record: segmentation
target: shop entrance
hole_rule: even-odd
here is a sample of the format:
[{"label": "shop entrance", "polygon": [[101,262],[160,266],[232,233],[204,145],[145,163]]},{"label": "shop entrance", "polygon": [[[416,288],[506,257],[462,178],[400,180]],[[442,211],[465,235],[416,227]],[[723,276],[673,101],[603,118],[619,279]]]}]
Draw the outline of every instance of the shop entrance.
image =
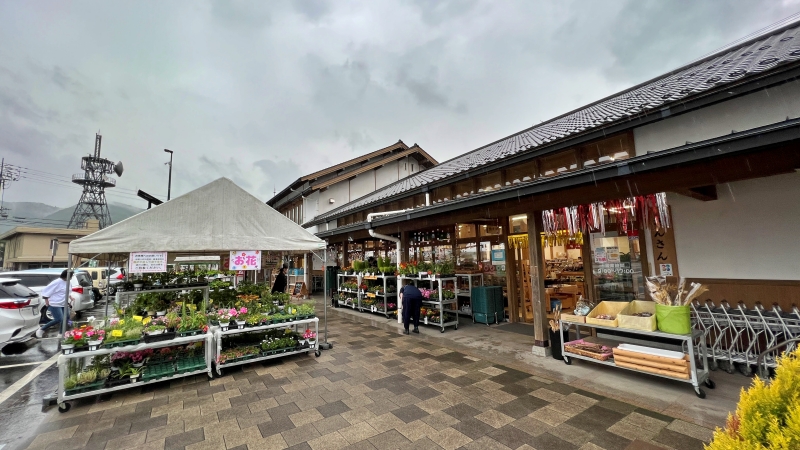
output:
[{"label": "shop entrance", "polygon": [[624,235],[615,230],[611,231],[607,230],[605,234],[601,233],[591,233],[590,246],[591,253],[593,298],[595,302],[606,301],[618,301],[645,300],[644,276],[646,261],[646,257],[642,254],[638,230],[633,230]]}]

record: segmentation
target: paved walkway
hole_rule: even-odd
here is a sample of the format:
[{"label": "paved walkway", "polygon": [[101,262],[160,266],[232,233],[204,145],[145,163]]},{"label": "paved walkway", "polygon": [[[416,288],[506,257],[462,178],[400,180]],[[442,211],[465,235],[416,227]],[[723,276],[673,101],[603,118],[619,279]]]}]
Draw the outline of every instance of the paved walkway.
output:
[{"label": "paved walkway", "polygon": [[33,440],[26,443],[28,449],[231,449],[242,450],[295,448],[328,449],[348,448],[373,449],[565,449],[595,450],[669,448],[684,450],[698,449],[711,437],[710,429],[553,380],[456,349],[434,329],[423,328],[423,336],[404,336],[384,323],[371,326],[338,311],[329,314],[330,339],[336,346],[319,357],[297,356],[270,363],[249,365],[210,381],[204,375],[115,394],[103,403],[92,399],[73,403],[72,409],[63,415],[51,408]]}]

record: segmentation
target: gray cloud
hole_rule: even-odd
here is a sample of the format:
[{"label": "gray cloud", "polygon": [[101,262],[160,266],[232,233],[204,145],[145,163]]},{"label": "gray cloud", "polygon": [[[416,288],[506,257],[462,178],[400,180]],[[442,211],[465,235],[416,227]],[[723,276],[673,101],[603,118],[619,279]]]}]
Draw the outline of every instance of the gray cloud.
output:
[{"label": "gray cloud", "polygon": [[81,191],[68,178],[80,170],[80,158],[92,150],[95,131],[103,134],[103,156],[124,162],[126,169],[109,199],[138,205],[131,193],[139,188],[166,198],[167,173],[165,147],[175,151],[172,193],[174,197],[225,175],[264,200],[299,176],[396,142],[418,143],[439,160],[445,160],[662,73],[795,12],[798,1],[709,3],[677,0],[605,2],[445,1],[402,0],[370,1],[178,1],[154,3],[78,2],[65,9],[57,0],[41,0],[45,3],[0,2],[0,115],[0,154],[10,163],[54,174],[53,184],[24,179],[6,190],[7,201],[40,201],[58,206],[74,205]]}]

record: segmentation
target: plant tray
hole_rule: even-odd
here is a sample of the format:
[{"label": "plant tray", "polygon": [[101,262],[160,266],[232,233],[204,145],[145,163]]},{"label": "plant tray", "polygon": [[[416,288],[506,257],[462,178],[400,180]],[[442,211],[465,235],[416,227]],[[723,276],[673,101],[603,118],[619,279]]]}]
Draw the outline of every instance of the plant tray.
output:
[{"label": "plant tray", "polygon": [[177,332],[178,337],[182,337],[193,336],[200,334],[203,331],[200,329],[196,330],[192,330],[180,332]]},{"label": "plant tray", "polygon": [[121,340],[110,342],[104,342],[102,345],[103,348],[111,348],[122,347],[132,345],[138,345],[141,341],[141,339],[132,339],[128,340]]},{"label": "plant tray", "polygon": [[174,339],[177,333],[173,332],[164,332],[164,333],[153,335],[149,335],[145,334],[143,337],[144,342],[147,343],[160,342]]},{"label": "plant tray", "polygon": [[111,388],[122,385],[126,384],[130,384],[131,381],[129,377],[125,376],[127,377],[121,378],[109,378],[105,383],[106,387]]}]

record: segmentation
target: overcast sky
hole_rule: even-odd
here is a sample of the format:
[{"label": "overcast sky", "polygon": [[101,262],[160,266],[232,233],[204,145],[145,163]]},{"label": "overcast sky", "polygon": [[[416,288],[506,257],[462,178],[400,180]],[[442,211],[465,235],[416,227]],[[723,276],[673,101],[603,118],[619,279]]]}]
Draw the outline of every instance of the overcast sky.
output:
[{"label": "overcast sky", "polygon": [[172,198],[225,175],[265,201],[297,177],[396,142],[417,143],[440,162],[663,73],[800,10],[799,1],[564,1],[550,2],[479,0],[439,1],[418,0],[316,1],[0,1],[0,155],[9,163],[48,173],[14,182],[5,193],[5,201],[35,201],[62,207],[77,203],[81,188],[63,180],[80,171],[80,158],[92,151],[97,130],[103,135],[102,156],[125,164],[125,172],[109,195],[109,201],[146,206],[129,193],[139,188],[165,199],[167,188],[166,147],[175,151]]}]

